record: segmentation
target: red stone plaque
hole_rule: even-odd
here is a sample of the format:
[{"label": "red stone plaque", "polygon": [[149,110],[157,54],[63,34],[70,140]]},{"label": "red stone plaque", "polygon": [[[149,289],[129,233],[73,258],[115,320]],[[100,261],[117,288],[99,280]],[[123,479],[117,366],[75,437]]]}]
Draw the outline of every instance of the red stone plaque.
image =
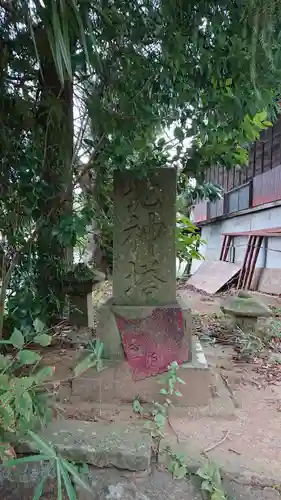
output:
[{"label": "red stone plaque", "polygon": [[188,347],[184,337],[184,322],[182,312],[180,308],[172,307],[158,307],[153,310],[152,314],[140,319],[128,319],[116,314],[116,321],[120,332],[125,353],[129,364],[132,370],[133,378],[137,380],[163,373],[167,370],[168,366],[171,362],[176,361],[180,364],[188,360]]}]

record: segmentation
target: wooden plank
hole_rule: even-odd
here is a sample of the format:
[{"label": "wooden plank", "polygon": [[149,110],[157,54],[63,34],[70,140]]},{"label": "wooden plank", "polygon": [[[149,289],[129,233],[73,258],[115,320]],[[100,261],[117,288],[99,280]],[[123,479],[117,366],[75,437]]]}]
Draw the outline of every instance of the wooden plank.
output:
[{"label": "wooden plank", "polygon": [[187,284],[192,286],[209,294],[213,294],[220,290],[224,285],[240,271],[241,265],[231,263],[222,261],[204,261],[196,271],[189,279],[187,282]]}]

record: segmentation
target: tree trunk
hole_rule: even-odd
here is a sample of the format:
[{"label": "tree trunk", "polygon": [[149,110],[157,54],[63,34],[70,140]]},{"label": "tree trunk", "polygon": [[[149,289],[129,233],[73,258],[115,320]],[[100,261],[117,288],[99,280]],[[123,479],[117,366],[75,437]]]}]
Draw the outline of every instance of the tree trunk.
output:
[{"label": "tree trunk", "polygon": [[67,232],[68,238],[63,231],[67,224],[71,225],[72,205],[73,141],[73,89],[72,82],[66,79],[63,86],[59,79],[54,60],[45,36],[45,44],[40,44],[44,51],[40,54],[41,64],[41,95],[37,118],[40,131],[41,141],[44,146],[44,158],[42,168],[41,182],[43,187],[39,203],[40,217],[47,221],[42,227],[38,235],[38,293],[45,302],[47,308],[46,313],[51,317],[60,315],[64,304],[64,298],[60,278],[62,269],[67,262],[72,262],[73,252],[71,237],[71,233]]}]

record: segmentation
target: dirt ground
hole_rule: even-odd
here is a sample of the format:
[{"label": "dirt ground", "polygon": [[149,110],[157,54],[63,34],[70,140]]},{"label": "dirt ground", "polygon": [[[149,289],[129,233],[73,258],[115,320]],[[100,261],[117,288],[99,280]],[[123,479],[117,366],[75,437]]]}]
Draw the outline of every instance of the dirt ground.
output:
[{"label": "dirt ground", "polygon": [[[182,412],[173,414],[171,418],[172,429],[167,428],[167,438],[175,443],[175,434],[180,440],[179,447],[189,456],[198,457],[207,456],[228,471],[241,479],[241,475],[251,484],[269,486],[281,483],[280,467],[281,459],[281,365],[269,362],[267,358],[250,363],[236,361],[236,353],[231,345],[225,345],[218,341],[219,333],[224,327],[220,304],[226,298],[226,294],[209,297],[197,291],[187,289],[181,284],[181,291],[189,300],[193,315],[193,329],[200,336],[207,360],[223,379],[236,406],[233,417],[225,418],[202,417],[192,420]],[[95,397],[86,397],[87,374],[74,398],[70,399],[69,395],[72,389],[71,371],[81,353],[81,347],[63,342],[46,353],[45,362],[56,367],[56,380],[62,381],[58,386],[58,411],[68,418],[91,420],[101,420],[107,422],[130,421],[134,420],[137,424],[143,424],[133,412],[130,404],[126,404],[126,394],[124,394],[124,402],[114,403],[104,402],[103,388],[93,387]],[[281,298],[257,294],[259,298],[272,307],[281,308]],[[215,342],[203,343],[205,336],[215,339]],[[105,296],[110,292],[110,285],[105,288]]]}]

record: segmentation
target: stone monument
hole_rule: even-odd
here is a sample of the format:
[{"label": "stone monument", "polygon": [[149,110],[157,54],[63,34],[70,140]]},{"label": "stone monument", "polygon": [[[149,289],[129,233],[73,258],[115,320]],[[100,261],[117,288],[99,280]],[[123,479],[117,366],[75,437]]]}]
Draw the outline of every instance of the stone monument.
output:
[{"label": "stone monument", "polygon": [[86,265],[82,263],[78,263],[70,270],[66,273],[63,279],[63,288],[65,293],[69,298],[69,323],[74,326],[81,327],[85,327],[94,328],[93,300],[92,294],[95,286],[105,279],[104,274],[96,270],[92,270]]},{"label": "stone monument", "polygon": [[176,262],[175,239],[176,217],[176,168],[162,168],[152,170],[145,178],[139,178],[131,171],[116,172],[114,178],[114,229],[113,258],[113,296],[99,309],[97,334],[104,344],[104,356],[108,359],[126,359],[131,368],[133,380],[138,380],[164,372],[172,361],[176,361],[180,364],[193,361],[192,353],[197,356],[196,349],[192,348],[191,318],[189,306],[176,296]]}]

